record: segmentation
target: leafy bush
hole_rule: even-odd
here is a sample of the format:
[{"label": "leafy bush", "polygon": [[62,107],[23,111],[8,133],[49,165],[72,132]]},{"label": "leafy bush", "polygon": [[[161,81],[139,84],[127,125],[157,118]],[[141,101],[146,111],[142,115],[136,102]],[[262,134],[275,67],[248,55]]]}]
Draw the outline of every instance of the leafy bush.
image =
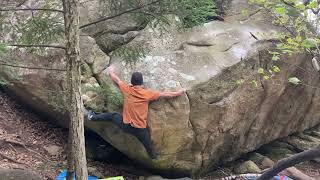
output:
[{"label": "leafy bush", "polygon": [[90,108],[91,108],[98,112],[104,112],[108,111],[109,112],[113,112],[117,111],[122,108],[123,102],[123,97],[121,93],[111,88],[111,86],[107,85],[106,85],[102,87],[100,86],[95,86],[87,87],[82,91],[86,92],[91,91],[97,93],[97,98],[100,98],[92,101],[95,103],[89,104]]}]

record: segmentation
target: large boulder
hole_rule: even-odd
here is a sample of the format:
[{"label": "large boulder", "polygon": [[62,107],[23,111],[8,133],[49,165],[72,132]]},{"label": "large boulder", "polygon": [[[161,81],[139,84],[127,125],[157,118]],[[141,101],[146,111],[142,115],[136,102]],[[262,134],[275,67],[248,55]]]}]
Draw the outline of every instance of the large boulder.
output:
[{"label": "large boulder", "polygon": [[[86,122],[86,127],[96,132],[113,146],[136,161],[149,168],[164,172],[172,172],[184,174],[192,174],[206,171],[216,164],[232,160],[244,153],[252,151],[273,140],[314,126],[320,122],[319,99],[320,90],[312,87],[320,82],[315,72],[311,75],[300,69],[304,68],[313,73],[310,56],[304,54],[295,54],[291,56],[283,56],[280,62],[273,62],[268,51],[273,49],[272,32],[282,30],[271,25],[263,12],[258,12],[243,0],[235,0],[227,3],[232,7],[227,11],[226,22],[220,22],[214,21],[187,31],[179,31],[175,25],[163,31],[149,26],[137,33],[139,28],[130,16],[119,17],[118,21],[114,20],[87,27],[82,31],[87,35],[82,36],[81,45],[83,65],[83,72],[82,76],[84,97],[86,105],[102,111],[110,110],[108,103],[104,104],[102,92],[113,92],[117,93],[107,77],[105,66],[112,64],[122,79],[128,82],[133,71],[141,71],[144,75],[146,88],[161,90],[176,90],[183,87],[188,89],[187,93],[183,96],[171,99],[164,99],[151,103],[148,118],[151,137],[159,154],[158,158],[154,160],[150,159],[141,143],[133,136],[124,132],[111,122]],[[9,89],[34,108],[49,115],[62,124],[66,124],[65,118],[56,114],[64,114],[66,109],[65,98],[59,101],[65,108],[58,108],[49,100],[56,99],[44,89],[57,93],[64,92],[66,87],[63,74],[55,71],[44,71],[24,69],[17,69],[13,77],[11,68],[0,67],[1,77],[10,82]],[[123,59],[110,52],[124,44],[127,47],[142,46],[149,49],[148,53],[135,64],[130,66],[123,63]],[[82,5],[82,23],[85,24],[108,13],[98,1],[84,1]],[[44,56],[28,56],[32,65],[64,68],[62,54],[52,52],[51,59]],[[261,67],[269,69],[274,65],[279,66],[282,70],[266,82],[256,71]],[[298,76],[304,83],[311,86],[295,86],[286,82],[289,76]],[[240,6],[256,13],[246,17],[236,16],[241,10]],[[5,59],[12,62],[15,57],[22,57],[16,52]],[[174,24],[180,23],[178,19],[171,18]],[[61,93],[59,98],[64,97],[65,93]],[[120,97],[111,96],[113,100]],[[260,19],[266,19],[261,23]]]},{"label": "large boulder", "polygon": [[69,124],[65,121],[66,113],[66,92],[65,71],[64,52],[59,50],[50,52],[47,56],[29,54],[17,50],[13,50],[8,52],[5,56],[0,57],[2,61],[15,65],[20,65],[23,67],[34,67],[32,68],[16,68],[8,66],[0,66],[0,80],[5,83],[9,93],[15,96],[30,107],[46,116],[53,117],[63,126],[67,126]]}]

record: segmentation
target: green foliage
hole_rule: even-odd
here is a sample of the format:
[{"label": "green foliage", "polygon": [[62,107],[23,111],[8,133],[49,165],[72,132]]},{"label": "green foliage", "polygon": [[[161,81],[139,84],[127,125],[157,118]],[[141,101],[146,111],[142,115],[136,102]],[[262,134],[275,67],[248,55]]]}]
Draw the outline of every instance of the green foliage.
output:
[{"label": "green foliage", "polygon": [[242,79],[238,80],[236,82],[237,85],[240,85],[244,83],[244,80]]},{"label": "green foliage", "polygon": [[[308,53],[314,56],[318,56],[320,52],[319,48],[320,38],[317,33],[318,29],[314,26],[312,26],[312,22],[308,19],[310,13],[319,11],[319,5],[317,0],[312,0],[304,4],[299,0],[275,0],[271,1],[267,0],[250,0],[250,3],[257,5],[262,9],[266,11],[269,15],[273,16],[273,24],[283,27],[284,31],[279,33],[280,32],[274,33],[274,37],[276,37],[279,42],[276,47],[276,51],[272,51],[268,52],[272,55],[272,60],[275,61],[279,60],[281,55],[291,55],[295,53]],[[273,74],[280,72],[280,68],[278,66],[274,66],[268,70],[268,76],[263,70],[265,69],[259,68],[258,73],[262,75],[265,80],[269,79]],[[292,77],[287,80],[291,83],[297,85],[303,83],[296,77]],[[317,16],[317,22],[319,19],[318,15],[316,12],[315,16]]]},{"label": "green foliage", "polygon": [[144,46],[127,47],[123,46],[113,51],[114,56],[115,55],[121,57],[125,61],[126,65],[133,65],[140,59],[144,58],[147,53],[148,53],[148,49],[143,47]]},{"label": "green foliage", "polygon": [[[264,0],[250,0],[250,2],[260,6],[260,7],[268,12],[274,17],[273,24],[281,26],[286,29],[286,32],[276,33],[275,35],[280,41],[277,46],[277,48],[281,54],[290,54],[300,52],[308,52],[314,54],[318,54],[316,47],[319,47],[320,40],[315,31],[316,31],[308,19],[308,10],[316,9],[318,8],[318,4],[316,0],[312,0],[306,6],[297,0],[285,0],[287,1],[279,0],[270,1]],[[272,60],[278,60],[280,54],[272,54],[273,56]]]},{"label": "green foliage", "polygon": [[2,43],[0,43],[0,56],[4,54],[8,51],[8,48],[6,44]]},{"label": "green foliage", "polygon": [[53,42],[57,42],[58,39],[62,37],[64,33],[63,25],[64,24],[59,21],[58,21],[57,17],[53,16],[52,13],[44,12],[40,12],[27,20],[22,26],[21,29],[21,33],[20,42],[23,44],[49,44]]},{"label": "green foliage", "polygon": [[[0,17],[0,22],[2,25],[0,28],[4,32],[10,34],[10,40],[7,40],[12,44],[22,44],[49,45],[52,43],[57,43],[59,39],[63,38],[64,32],[64,28],[63,17],[62,13],[54,11],[9,11],[1,12]],[[56,0],[45,0],[42,5],[36,8],[51,9],[61,9],[61,2],[57,2]],[[41,50],[38,48],[25,48],[31,52],[36,52],[36,50]]]},{"label": "green foliage", "polygon": [[314,9],[319,7],[317,6],[319,6],[317,1],[316,0],[312,0],[308,5],[307,8]]},{"label": "green foliage", "polygon": [[272,73],[272,71],[276,73],[280,72],[280,68],[277,66],[273,66],[271,70]]},{"label": "green foliage", "polygon": [[[169,25],[169,22],[166,15],[174,15],[178,16],[181,20],[184,28],[188,28],[202,24],[208,21],[208,17],[215,16],[217,15],[215,5],[213,0],[200,0],[196,1],[192,0],[163,0],[150,6],[145,7],[140,10],[133,13],[137,21],[145,25],[145,24],[153,21],[157,23],[154,23],[161,26],[164,25]],[[148,3],[147,2],[143,3],[139,0],[131,0],[124,2],[131,7],[137,7]],[[124,8],[128,9],[129,8],[116,0],[113,4],[115,9],[120,9],[124,10]]]},{"label": "green foliage", "polygon": [[208,19],[208,17],[217,15],[215,11],[215,7],[212,0],[196,0],[198,1],[192,0],[178,0],[176,5],[177,9],[177,15],[182,19],[183,25],[185,28],[189,28],[195,26],[205,23]]},{"label": "green foliage", "polygon": [[271,76],[265,75],[263,77],[264,80],[268,80],[270,77]]},{"label": "green foliage", "polygon": [[259,68],[258,71],[259,74],[264,74],[264,69],[263,68]]},{"label": "green foliage", "polygon": [[256,80],[252,80],[251,82],[252,86],[256,88],[258,85],[257,86],[257,81]]},{"label": "green foliage", "polygon": [[278,52],[269,51],[269,54],[273,55],[272,56],[272,60],[275,61],[279,60],[280,58],[280,53]]},{"label": "green foliage", "polygon": [[106,85],[102,87],[100,86],[95,86],[87,87],[84,89],[84,93],[85,92],[91,91],[97,93],[98,97],[103,99],[100,99],[105,103],[104,106],[105,107],[97,107],[99,106],[93,107],[96,111],[101,112],[103,112],[107,109],[103,109],[106,107],[110,113],[118,110],[122,107],[123,103],[123,98],[122,94],[117,91],[113,89],[112,89],[110,85]]},{"label": "green foliage", "polygon": [[288,80],[289,82],[295,85],[297,85],[301,84],[301,80],[296,77],[290,77]]},{"label": "green foliage", "polygon": [[117,91],[113,90],[110,86],[107,85],[101,88],[101,93],[103,93],[105,99],[108,105],[108,110],[111,111],[115,111],[119,110],[120,106],[121,108],[123,104],[123,98],[122,94]]},{"label": "green foliage", "polygon": [[8,85],[8,83],[4,78],[0,76],[0,86],[4,86]]}]

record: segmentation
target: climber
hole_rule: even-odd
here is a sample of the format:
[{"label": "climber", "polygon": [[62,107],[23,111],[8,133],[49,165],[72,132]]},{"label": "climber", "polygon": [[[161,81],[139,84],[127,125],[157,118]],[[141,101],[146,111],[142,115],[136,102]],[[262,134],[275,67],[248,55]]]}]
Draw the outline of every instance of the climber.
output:
[{"label": "climber", "polygon": [[144,146],[146,150],[152,159],[155,159],[157,155],[156,154],[147,126],[147,122],[148,106],[150,101],[154,101],[161,97],[175,97],[183,94],[187,91],[184,88],[178,91],[170,92],[163,92],[148,90],[143,88],[143,75],[139,72],[133,72],[131,79],[131,85],[128,85],[119,79],[119,78],[114,72],[113,67],[108,67],[107,71],[113,82],[115,83],[122,93],[124,97],[123,113],[123,117],[117,113],[105,113],[97,114],[92,111],[88,111],[87,115],[87,119],[93,121],[106,120],[110,120],[114,122],[121,128],[125,131],[132,134],[137,137]]}]

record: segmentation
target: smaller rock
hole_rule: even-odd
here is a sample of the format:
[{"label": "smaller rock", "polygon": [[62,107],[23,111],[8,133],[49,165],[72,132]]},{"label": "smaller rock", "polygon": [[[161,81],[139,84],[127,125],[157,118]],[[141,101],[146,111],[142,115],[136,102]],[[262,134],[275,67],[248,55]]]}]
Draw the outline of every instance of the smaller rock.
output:
[{"label": "smaller rock", "polygon": [[94,97],[98,96],[98,93],[94,91],[89,91],[85,92],[86,94],[84,95],[86,95],[91,99],[96,98]]},{"label": "smaller rock", "polygon": [[250,161],[246,161],[238,166],[238,167],[235,168],[234,171],[236,174],[254,173],[261,173],[261,170],[253,161],[249,160]]},{"label": "smaller rock", "polygon": [[101,172],[100,173],[96,167],[88,167],[87,170],[88,170],[88,174],[95,176],[99,178],[103,178],[103,174]]},{"label": "smaller rock", "polygon": [[264,169],[272,167],[274,164],[274,160],[273,162],[270,158],[266,157],[265,158],[264,157],[261,163],[261,164],[263,168]]},{"label": "smaller rock", "polygon": [[90,101],[90,97],[84,94],[83,96],[82,94],[83,103],[85,104]]},{"label": "smaller rock", "polygon": [[105,59],[99,58],[101,59],[96,59],[93,65],[92,66],[93,74],[99,74],[104,70],[108,67],[107,66],[109,63],[110,58],[109,57]]},{"label": "smaller rock", "polygon": [[300,138],[305,140],[308,141],[318,143],[320,143],[320,139],[316,137],[314,137],[311,135],[304,133],[302,133],[298,135],[299,138],[300,136]]},{"label": "smaller rock", "polygon": [[[284,140],[293,146],[297,149],[301,151],[307,150],[311,149],[315,147],[319,144],[320,141],[315,141],[317,142],[311,141],[309,140],[311,139],[307,139],[311,137],[305,138],[307,136],[303,135],[299,135],[300,137],[295,136],[291,136],[285,139],[287,140]],[[314,139],[316,139],[315,137]]]},{"label": "smaller rock", "polygon": [[[81,36],[80,41],[80,46],[81,52],[80,57],[82,61],[88,63],[86,64],[90,65],[94,64],[103,65],[100,67],[104,67],[104,65],[108,63],[110,59],[99,47],[96,43],[94,39],[88,36]],[[94,71],[98,71],[102,69],[101,68],[95,65],[94,65],[96,69],[94,69]],[[96,73],[98,72],[93,72]]]},{"label": "smaller rock", "polygon": [[316,131],[311,131],[311,134],[313,137],[320,138],[320,132]]},{"label": "smaller rock", "polygon": [[261,164],[261,163],[265,157],[265,156],[262,155],[258,153],[254,152],[255,153],[250,153],[248,159],[252,161],[257,164]]},{"label": "smaller rock", "polygon": [[271,143],[266,145],[262,146],[259,151],[263,154],[273,159],[281,159],[286,156],[284,155],[291,154],[295,154],[296,152],[292,150],[293,148],[293,147],[286,143],[275,141]]},{"label": "smaller rock", "polygon": [[47,145],[49,146],[45,146],[44,148],[50,156],[55,156],[59,155],[62,151],[63,150],[62,147],[55,145]]}]

